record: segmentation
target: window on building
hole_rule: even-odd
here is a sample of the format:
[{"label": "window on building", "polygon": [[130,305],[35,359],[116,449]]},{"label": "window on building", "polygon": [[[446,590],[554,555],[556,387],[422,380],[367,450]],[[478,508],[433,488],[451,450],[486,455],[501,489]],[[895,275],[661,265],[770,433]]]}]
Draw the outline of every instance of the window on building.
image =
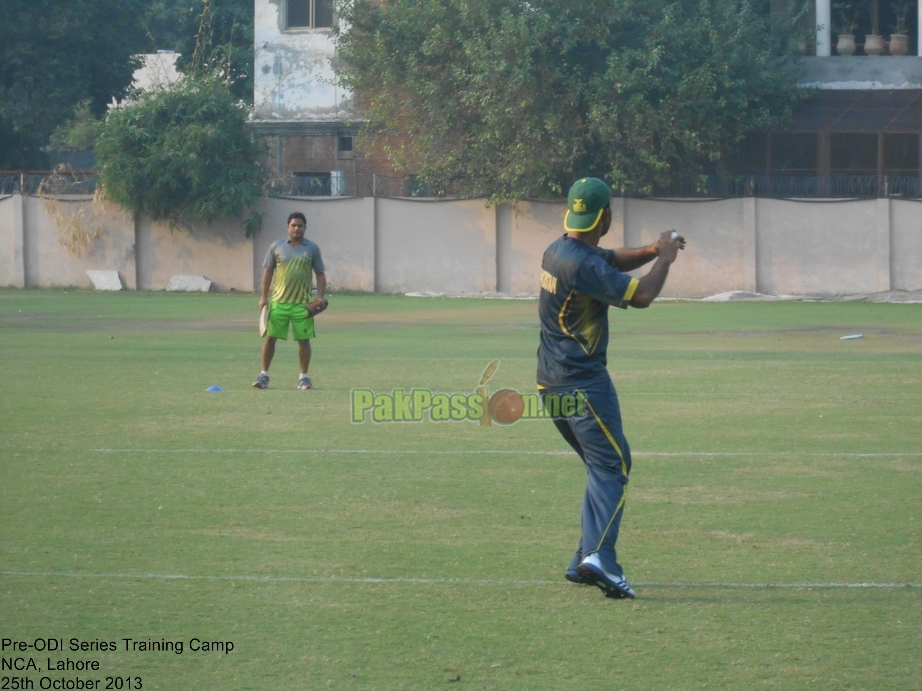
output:
[{"label": "window on building", "polygon": [[287,28],[329,28],[333,26],[333,0],[287,0]]},{"label": "window on building", "polygon": [[353,153],[353,136],[341,135],[338,138],[338,153]]},{"label": "window on building", "polygon": [[878,137],[877,133],[857,134],[842,133],[830,135],[830,176],[872,176],[878,174]]},{"label": "window on building", "polygon": [[897,134],[884,134],[884,167],[883,174],[893,176],[916,176],[920,175],[919,135],[915,133],[899,133]]},{"label": "window on building", "polygon": [[771,174],[776,175],[797,177],[802,176],[817,176],[818,150],[818,138],[816,133],[773,133],[771,137],[770,149],[771,163]]},{"label": "window on building", "polygon": [[422,182],[414,175],[407,175],[403,177],[403,186],[402,195],[406,197],[432,197],[432,192],[428,184]]},{"label": "window on building", "polygon": [[294,183],[294,194],[298,196],[331,196],[331,174],[328,172],[296,172],[292,175]]}]

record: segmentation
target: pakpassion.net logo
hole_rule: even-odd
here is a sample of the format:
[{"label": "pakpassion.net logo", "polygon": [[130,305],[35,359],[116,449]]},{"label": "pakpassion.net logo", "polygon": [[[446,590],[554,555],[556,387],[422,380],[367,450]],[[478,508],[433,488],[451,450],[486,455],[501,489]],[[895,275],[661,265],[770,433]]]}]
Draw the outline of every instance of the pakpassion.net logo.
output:
[{"label": "pakpassion.net logo", "polygon": [[523,393],[507,388],[490,393],[486,385],[498,368],[500,362],[497,358],[491,362],[484,371],[475,390],[468,393],[439,393],[426,388],[394,389],[388,393],[359,388],[351,390],[351,418],[353,423],[374,422],[418,422],[426,420],[434,422],[463,421],[477,421],[482,426],[489,426],[495,423],[507,425],[525,419],[544,419],[562,417],[584,416],[586,412],[585,399],[577,393],[565,394],[543,393]]}]

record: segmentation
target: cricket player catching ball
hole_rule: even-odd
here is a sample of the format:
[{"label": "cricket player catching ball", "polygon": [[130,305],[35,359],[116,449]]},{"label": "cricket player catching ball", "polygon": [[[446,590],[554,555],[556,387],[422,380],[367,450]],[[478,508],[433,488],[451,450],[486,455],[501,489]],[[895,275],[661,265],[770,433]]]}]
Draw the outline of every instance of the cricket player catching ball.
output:
[{"label": "cricket player catching ball", "polygon": [[[653,244],[640,248],[609,250],[598,247],[599,241],[609,230],[612,220],[610,187],[598,178],[582,178],[570,188],[564,226],[566,233],[548,247],[543,256],[539,304],[540,334],[537,374],[538,389],[546,394],[574,394],[584,401],[586,414],[553,419],[555,426],[585,464],[588,480],[582,507],[582,531],[580,542],[564,577],[575,583],[595,585],[609,598],[634,598],[634,594],[617,559],[615,545],[624,508],[625,490],[631,466],[631,454],[623,429],[617,394],[607,370],[608,306],[646,308],[663,289],[671,265],[685,246],[685,239],[675,231],[664,231]],[[649,272],[639,280],[625,273],[656,260]]]},{"label": "cricket player catching ball", "polygon": [[[309,390],[314,387],[308,375],[311,356],[310,339],[315,336],[314,317],[325,309],[328,303],[324,295],[326,288],[326,276],[319,246],[305,238],[306,218],[302,212],[293,212],[288,218],[287,227],[288,237],[274,242],[270,247],[265,260],[259,305],[260,311],[267,309],[265,340],[262,347],[262,370],[252,385],[256,388],[267,389],[269,384],[269,368],[275,353],[277,338],[287,339],[290,324],[293,335],[299,346],[300,375],[298,382],[298,390]],[[311,302],[312,283],[316,275],[317,297]]]}]

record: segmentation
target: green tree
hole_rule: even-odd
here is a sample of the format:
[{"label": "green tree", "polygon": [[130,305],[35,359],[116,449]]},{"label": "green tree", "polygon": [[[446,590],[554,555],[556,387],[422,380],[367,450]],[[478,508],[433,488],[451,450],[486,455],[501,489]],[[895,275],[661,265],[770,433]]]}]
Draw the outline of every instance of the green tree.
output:
[{"label": "green tree", "polygon": [[197,218],[210,222],[220,217],[238,217],[250,212],[245,224],[248,236],[259,228],[260,217],[254,209],[262,197],[264,174],[257,161],[258,153],[247,126],[249,109],[234,96],[224,80],[212,74],[198,77],[187,77],[179,82],[135,95],[137,100],[109,113],[96,144],[98,179],[105,197],[136,213],[190,229]]},{"label": "green tree", "polygon": [[772,127],[787,118],[799,96],[789,61],[770,57],[771,36],[766,13],[757,11],[754,0],[582,0],[579,4],[568,0],[348,0],[339,7],[345,29],[338,34],[339,73],[370,119],[369,134],[383,138],[396,165],[419,173],[437,192],[489,196],[495,199],[562,194],[574,177],[590,174],[601,176],[626,193],[647,191],[687,176],[719,168],[726,153],[752,131]]},{"label": "green tree", "polygon": [[120,98],[130,85],[136,62],[131,56],[142,51],[146,41],[138,19],[145,6],[141,0],[3,0],[3,15],[0,23],[0,168],[40,168],[48,165],[42,149],[53,130],[68,120],[79,103],[87,101],[92,114],[101,115],[113,98]]},{"label": "green tree", "polygon": [[199,73],[217,68],[226,74],[234,94],[241,99],[251,103],[253,96],[254,24],[254,0],[152,0],[147,6],[142,22],[149,41],[150,51],[171,50],[181,54],[176,66],[184,73]]}]

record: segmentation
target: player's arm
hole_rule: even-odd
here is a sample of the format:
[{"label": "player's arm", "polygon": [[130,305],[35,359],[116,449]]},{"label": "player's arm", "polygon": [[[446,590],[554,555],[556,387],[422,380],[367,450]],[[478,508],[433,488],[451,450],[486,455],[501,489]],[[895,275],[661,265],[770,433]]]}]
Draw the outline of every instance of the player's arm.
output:
[{"label": "player's arm", "polygon": [[647,246],[638,248],[624,248],[612,250],[612,257],[608,263],[614,268],[626,273],[642,266],[653,260],[658,256],[655,247],[655,243]]},{"label": "player's arm", "polygon": [[[623,272],[628,272],[645,265],[659,256],[660,246],[660,239],[649,245],[638,248],[624,248],[612,250],[612,255],[608,262],[611,266]],[[675,239],[678,243],[680,249],[684,249],[685,243],[684,237],[678,235]],[[661,235],[661,239],[664,235],[670,234],[675,231],[667,231]]]},{"label": "player's arm", "polygon": [[317,299],[324,299],[325,291],[327,282],[326,281],[325,272],[315,273],[316,278],[317,290]]},{"label": "player's arm", "polygon": [[[603,256],[608,265],[625,273],[632,271],[656,259],[659,255],[659,240],[644,247],[623,247],[617,250],[605,250]],[[679,249],[685,249],[685,238],[678,235]],[[669,229],[668,233],[676,232]]]},{"label": "player's arm", "polygon": [[259,305],[260,309],[268,304],[268,297],[274,274],[274,268],[265,268],[262,279],[261,286],[261,295]]},{"label": "player's arm", "polygon": [[656,261],[648,273],[640,279],[629,304],[636,308],[644,308],[649,306],[660,293],[665,284],[671,264],[676,260],[679,249],[684,248],[684,240],[681,236],[671,237],[672,231],[664,231],[653,246],[656,252]]}]

